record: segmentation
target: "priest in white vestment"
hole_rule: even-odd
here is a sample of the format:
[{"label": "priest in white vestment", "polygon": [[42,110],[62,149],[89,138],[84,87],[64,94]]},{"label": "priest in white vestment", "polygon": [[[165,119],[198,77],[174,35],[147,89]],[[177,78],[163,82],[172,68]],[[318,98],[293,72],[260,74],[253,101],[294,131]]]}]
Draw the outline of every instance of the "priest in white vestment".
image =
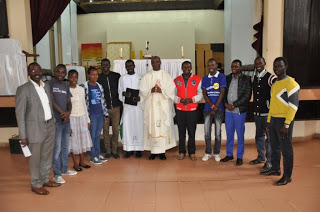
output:
[{"label": "priest in white vestment", "polygon": [[133,97],[132,100],[133,104],[138,104],[136,105],[131,105],[129,102],[125,103],[125,99],[131,97],[133,94],[128,91],[127,88],[132,89],[139,90],[139,86],[141,77],[139,74],[134,72],[135,65],[133,60],[127,60],[125,64],[126,69],[128,73],[120,77],[118,86],[119,100],[123,102],[123,111],[121,120],[120,127],[122,123],[122,137],[121,141],[123,145],[123,150],[126,151],[124,158],[129,158],[136,150],[136,157],[140,159],[142,155],[142,151],[144,151],[143,132],[143,111],[140,104],[140,97]]},{"label": "priest in white vestment", "polygon": [[142,77],[140,84],[140,90],[141,106],[144,111],[144,149],[152,152],[148,160],[154,160],[159,154],[160,160],[166,160],[165,151],[176,146],[177,142],[174,125],[173,118],[175,114],[173,104],[175,93],[175,85],[172,77],[167,73],[160,69],[161,61],[158,56],[152,57],[151,62],[153,69]]}]

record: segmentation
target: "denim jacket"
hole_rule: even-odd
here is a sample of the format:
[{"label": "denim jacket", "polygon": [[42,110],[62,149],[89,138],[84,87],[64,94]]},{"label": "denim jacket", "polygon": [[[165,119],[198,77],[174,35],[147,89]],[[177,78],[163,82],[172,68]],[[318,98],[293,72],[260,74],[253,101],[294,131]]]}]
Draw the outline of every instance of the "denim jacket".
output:
[{"label": "denim jacket", "polygon": [[[102,86],[97,82],[96,82],[100,89],[101,93],[101,102],[102,110],[105,117],[109,116],[108,109],[107,109],[105,100],[104,95],[104,91]],[[88,81],[83,84],[80,85],[85,89],[85,96],[86,104],[89,116],[90,116],[89,105],[89,96]]]}]

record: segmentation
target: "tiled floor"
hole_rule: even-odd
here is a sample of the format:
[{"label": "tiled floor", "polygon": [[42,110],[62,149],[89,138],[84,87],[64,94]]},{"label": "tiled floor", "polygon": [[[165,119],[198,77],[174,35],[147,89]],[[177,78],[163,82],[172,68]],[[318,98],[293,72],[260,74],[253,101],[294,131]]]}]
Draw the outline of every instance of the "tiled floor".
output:
[{"label": "tiled floor", "polygon": [[[109,212],[136,211],[141,212],[146,211],[151,212],[155,211],[168,212],[188,211],[195,212],[218,211],[243,211],[248,212],[273,211],[298,211],[315,212],[320,210],[320,140],[312,140],[301,143],[294,143],[295,161],[294,165],[293,182],[285,186],[274,186],[273,183],[280,177],[265,177],[258,174],[262,164],[252,166],[247,163],[256,157],[255,145],[246,145],[245,150],[244,165],[240,167],[235,167],[235,161],[224,163],[218,163],[211,159],[206,162],[200,161],[204,151],[204,146],[199,146],[197,150],[198,161],[193,162],[187,157],[182,161],[177,161],[177,147],[167,152],[168,161],[162,161],[157,158],[154,162],[148,160],[149,153],[145,152],[143,158],[139,159],[134,158],[117,160],[112,159],[101,165],[94,166],[90,169],[80,172],[75,176],[65,176],[66,183],[58,188],[49,188],[50,194],[46,196],[36,195],[30,191],[28,164],[27,160],[21,155],[11,155],[8,148],[0,148],[0,157],[2,164],[0,175],[0,212],[43,211],[48,212],[55,211],[59,212],[70,211]],[[225,146],[223,146],[221,156],[225,156]]]}]

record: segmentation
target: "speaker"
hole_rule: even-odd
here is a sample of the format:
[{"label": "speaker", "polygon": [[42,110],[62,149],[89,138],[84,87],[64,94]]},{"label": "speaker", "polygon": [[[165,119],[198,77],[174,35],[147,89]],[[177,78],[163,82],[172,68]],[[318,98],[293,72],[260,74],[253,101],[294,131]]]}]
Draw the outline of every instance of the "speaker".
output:
[{"label": "speaker", "polygon": [[6,0],[0,0],[0,38],[9,38],[8,22],[7,15],[6,4]]}]

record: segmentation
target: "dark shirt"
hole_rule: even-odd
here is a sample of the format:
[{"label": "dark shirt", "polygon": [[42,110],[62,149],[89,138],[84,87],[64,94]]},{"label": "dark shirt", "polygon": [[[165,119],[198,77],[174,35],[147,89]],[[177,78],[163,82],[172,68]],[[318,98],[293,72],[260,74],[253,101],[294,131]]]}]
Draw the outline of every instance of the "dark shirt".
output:
[{"label": "dark shirt", "polygon": [[[68,99],[69,98],[73,97],[72,96],[71,92],[70,92],[68,84],[64,81],[59,81],[54,78],[50,81],[45,82],[48,83],[49,83],[50,89],[53,95],[54,99],[54,101],[64,112],[68,111],[67,105]],[[56,122],[62,122],[61,114],[58,111],[54,110],[54,116],[56,120]]]},{"label": "dark shirt", "polygon": [[[252,92],[251,81],[250,77],[240,73],[240,74],[238,77],[238,82],[237,97],[237,101],[236,99],[233,103],[234,108],[239,107],[239,111],[240,113],[247,112],[249,103],[251,96]],[[227,83],[226,94],[224,99],[224,103],[228,103],[227,97],[228,97],[230,87],[233,76],[233,74],[232,73],[227,76]]]},{"label": "dark shirt", "polygon": [[111,71],[110,71],[108,75],[106,75],[103,73],[99,74],[98,83],[99,83],[103,86],[105,99],[106,100],[107,108],[110,109],[117,107],[120,107],[122,104],[120,100],[119,101],[118,86],[120,75],[121,74]]}]

